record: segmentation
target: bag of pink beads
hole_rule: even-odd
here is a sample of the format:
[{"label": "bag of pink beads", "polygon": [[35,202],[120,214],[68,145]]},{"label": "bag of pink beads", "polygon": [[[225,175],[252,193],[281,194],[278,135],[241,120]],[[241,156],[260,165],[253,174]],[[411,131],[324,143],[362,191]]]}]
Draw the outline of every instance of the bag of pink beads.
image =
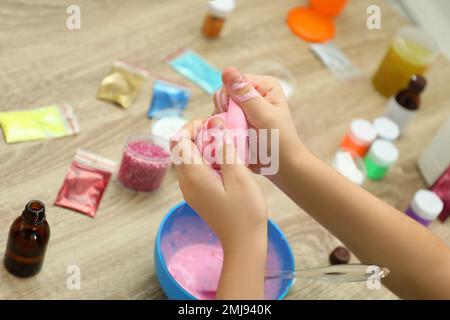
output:
[{"label": "bag of pink beads", "polygon": [[117,178],[122,185],[127,188],[135,191],[144,192],[152,191],[158,189],[161,185],[165,175],[168,169],[171,165],[171,154],[166,148],[167,142],[163,138],[153,135],[131,135],[127,140],[126,139],[121,163]]}]

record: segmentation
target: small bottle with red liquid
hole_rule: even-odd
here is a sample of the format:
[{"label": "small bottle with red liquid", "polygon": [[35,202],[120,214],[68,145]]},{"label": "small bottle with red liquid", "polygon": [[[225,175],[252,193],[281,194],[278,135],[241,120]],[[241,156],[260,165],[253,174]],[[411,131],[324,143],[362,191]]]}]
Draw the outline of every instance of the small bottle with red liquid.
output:
[{"label": "small bottle with red liquid", "polygon": [[44,204],[40,201],[36,200],[32,200],[27,203],[23,212],[13,223],[10,228],[4,260],[4,264],[7,270],[14,275],[20,277],[30,277],[35,275],[41,270],[44,260],[46,250],[50,235],[50,231],[49,226],[46,220]]},{"label": "small bottle with red liquid", "polygon": [[168,142],[164,138],[154,135],[137,134],[129,137],[125,143],[122,159],[117,178],[120,183],[125,187],[132,190],[140,192],[148,192],[158,189],[161,185],[167,171],[172,163],[170,151],[167,148]]}]

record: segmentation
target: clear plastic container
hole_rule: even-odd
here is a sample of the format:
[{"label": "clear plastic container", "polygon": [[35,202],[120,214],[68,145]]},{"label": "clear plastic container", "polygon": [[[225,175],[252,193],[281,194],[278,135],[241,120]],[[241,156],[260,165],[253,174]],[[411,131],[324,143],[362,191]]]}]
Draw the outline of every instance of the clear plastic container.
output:
[{"label": "clear plastic container", "polygon": [[120,183],[125,187],[132,190],[142,192],[148,192],[158,189],[161,185],[166,173],[172,162],[170,152],[167,148],[167,141],[163,138],[158,136],[146,134],[136,134],[127,138],[124,147],[122,159],[117,178]]},{"label": "clear plastic container", "polygon": [[362,159],[358,156],[350,151],[341,149],[335,155],[331,163],[334,168],[342,175],[355,184],[361,186],[364,182],[367,176],[366,171],[365,165]]},{"label": "clear plastic container", "polygon": [[295,90],[295,79],[293,75],[287,68],[280,64],[274,61],[268,60],[260,60],[262,61],[257,61],[244,68],[246,73],[255,74],[259,74],[263,75],[272,76],[278,79],[287,99],[288,99],[294,94]]},{"label": "clear plastic container", "polygon": [[389,97],[393,95],[408,85],[409,81],[413,75],[423,75],[438,55],[438,47],[436,43],[429,34],[419,28],[410,26],[406,26],[399,30],[392,41],[385,56],[379,66],[372,80],[375,89],[384,96]]}]

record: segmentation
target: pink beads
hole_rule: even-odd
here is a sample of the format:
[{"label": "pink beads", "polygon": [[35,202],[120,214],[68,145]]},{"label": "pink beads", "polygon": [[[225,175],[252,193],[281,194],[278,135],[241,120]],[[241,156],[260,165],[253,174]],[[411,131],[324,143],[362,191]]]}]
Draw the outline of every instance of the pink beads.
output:
[{"label": "pink beads", "polygon": [[155,190],[159,188],[167,171],[171,164],[171,160],[170,153],[162,147],[164,143],[163,139],[156,136],[148,135],[136,135],[129,138],[126,142],[118,175],[118,179],[124,187],[137,191],[146,192]]}]

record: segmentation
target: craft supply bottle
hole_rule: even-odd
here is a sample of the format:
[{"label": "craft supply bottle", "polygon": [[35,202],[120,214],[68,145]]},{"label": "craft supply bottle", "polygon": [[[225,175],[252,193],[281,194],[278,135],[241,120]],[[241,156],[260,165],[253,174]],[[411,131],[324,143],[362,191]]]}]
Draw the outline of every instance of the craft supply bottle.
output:
[{"label": "craft supply bottle", "polygon": [[165,149],[168,145],[168,141],[161,137],[149,134],[136,134],[127,138],[124,148],[121,164],[118,172],[117,179],[124,187],[134,191],[143,192],[148,192],[156,190],[160,187],[167,172],[172,163],[170,151]]},{"label": "craft supply bottle", "polygon": [[27,203],[23,212],[13,223],[10,228],[4,260],[4,264],[7,270],[14,275],[20,277],[29,277],[35,275],[40,271],[43,264],[47,245],[49,240],[50,232],[49,226],[46,220],[45,213],[45,206],[41,201],[33,200]]},{"label": "craft supply bottle", "polygon": [[416,192],[412,201],[409,207],[405,213],[412,218],[425,226],[427,226],[434,220],[438,217],[443,208],[443,201],[433,192],[425,189],[421,189]]},{"label": "craft supply bottle", "polygon": [[399,91],[395,96],[391,97],[387,104],[386,109],[386,116],[395,122],[399,127],[401,132],[403,132],[409,122],[415,115],[420,106],[420,94],[425,88],[427,83],[425,78],[421,76],[417,75],[413,75],[408,85],[405,89]]},{"label": "craft supply bottle", "polygon": [[366,153],[372,142],[376,139],[377,135],[375,130],[373,126],[369,121],[361,119],[354,119],[351,123],[347,133],[343,139],[341,143],[341,148],[345,150],[349,151],[354,155],[356,155],[362,158]]},{"label": "craft supply bottle", "polygon": [[376,139],[372,144],[367,154],[364,159],[366,170],[367,177],[371,180],[381,180],[386,174],[390,166],[395,163],[398,158],[399,153],[397,149],[394,144],[386,140]]},{"label": "craft supply bottle", "polygon": [[227,15],[233,11],[235,7],[235,0],[215,0],[208,2],[208,12],[205,18],[202,30],[205,37],[212,38],[217,38],[220,34],[224,24]]},{"label": "craft supply bottle", "polygon": [[384,58],[372,79],[373,85],[377,91],[386,97],[390,97],[407,85],[412,75],[423,75],[436,58],[439,52],[437,44],[429,34],[419,28],[410,26],[406,26],[401,28],[395,36]]}]

